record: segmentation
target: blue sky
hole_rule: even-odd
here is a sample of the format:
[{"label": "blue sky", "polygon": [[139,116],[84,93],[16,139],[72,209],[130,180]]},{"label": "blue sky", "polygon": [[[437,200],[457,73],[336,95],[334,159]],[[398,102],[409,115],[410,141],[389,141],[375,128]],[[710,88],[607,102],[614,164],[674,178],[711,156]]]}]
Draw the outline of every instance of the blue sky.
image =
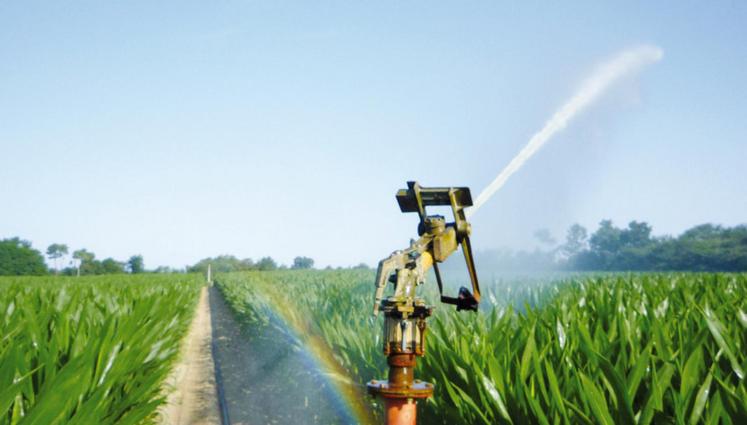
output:
[{"label": "blue sky", "polygon": [[90,2],[0,2],[0,237],[22,236],[41,250],[54,241],[121,259],[142,253],[148,266],[182,266],[222,252],[253,258],[270,255],[287,264],[295,255],[309,255],[322,265],[372,264],[415,236],[415,217],[400,214],[392,195],[409,179],[428,185],[468,185],[478,194],[569,96],[594,66],[626,48],[645,43],[662,47],[665,57],[635,78],[619,84],[532,158],[473,218],[475,248],[532,247],[534,230],[547,227],[560,240],[568,226],[576,221],[592,229],[605,217],[623,225],[634,218],[652,223],[656,234],[676,234],[703,221],[731,225],[747,222],[747,192],[744,165],[747,154],[747,2],[627,2],[608,7],[598,2],[563,4],[477,2],[454,4],[427,2],[361,4],[350,2]]}]

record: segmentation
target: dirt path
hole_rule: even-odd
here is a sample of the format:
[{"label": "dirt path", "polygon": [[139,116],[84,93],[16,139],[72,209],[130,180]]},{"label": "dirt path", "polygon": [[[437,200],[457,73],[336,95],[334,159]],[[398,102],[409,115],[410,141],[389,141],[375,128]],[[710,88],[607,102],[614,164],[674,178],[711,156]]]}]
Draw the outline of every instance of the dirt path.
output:
[{"label": "dirt path", "polygon": [[217,398],[213,358],[211,348],[212,329],[210,305],[207,288],[203,286],[195,315],[183,345],[180,360],[167,380],[166,387],[173,390],[168,396],[166,405],[159,410],[159,423],[163,425],[220,425],[220,413]]},{"label": "dirt path", "polygon": [[[216,371],[222,377],[220,381],[225,399],[224,413],[226,422],[236,425],[276,424],[283,423],[303,425],[352,424],[357,423],[336,391],[308,353],[302,349],[277,318],[268,316],[268,325],[247,329],[237,321],[217,288],[203,288],[194,318],[183,344],[180,360],[164,384],[169,392],[166,404],[158,412],[158,425],[221,425],[221,417],[216,381]],[[213,338],[217,344],[212,348]]]}]

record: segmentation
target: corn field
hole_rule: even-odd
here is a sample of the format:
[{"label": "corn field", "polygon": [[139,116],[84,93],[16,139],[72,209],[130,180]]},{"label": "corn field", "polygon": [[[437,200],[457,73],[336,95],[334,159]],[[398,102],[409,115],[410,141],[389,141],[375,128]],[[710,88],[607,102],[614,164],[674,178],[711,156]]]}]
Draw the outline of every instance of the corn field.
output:
[{"label": "corn field", "polygon": [[[747,386],[745,382],[747,352],[747,276],[735,274],[632,274],[597,276],[575,276],[544,285],[526,285],[520,281],[488,285],[486,300],[479,314],[459,313],[443,305],[430,320],[426,357],[419,359],[416,377],[436,384],[435,396],[420,406],[419,415],[423,423],[466,424],[482,423],[583,424],[747,424]],[[314,336],[323,339],[339,364],[350,376],[349,384],[364,392],[362,385],[370,379],[386,377],[385,359],[381,352],[380,322],[371,316],[373,297],[373,273],[365,271],[285,271],[227,274],[218,276],[218,285],[236,313],[247,326],[272,326],[268,314],[278,314],[295,328],[301,342]],[[426,289],[426,299],[437,300],[432,289]]]},{"label": "corn field", "polygon": [[0,278],[0,424],[132,424],[152,422],[157,407],[163,402],[162,383],[177,355],[180,341],[191,319],[202,279],[195,275],[170,276],[150,275],[129,276],[114,275],[98,277],[67,278],[57,277],[29,278]]}]

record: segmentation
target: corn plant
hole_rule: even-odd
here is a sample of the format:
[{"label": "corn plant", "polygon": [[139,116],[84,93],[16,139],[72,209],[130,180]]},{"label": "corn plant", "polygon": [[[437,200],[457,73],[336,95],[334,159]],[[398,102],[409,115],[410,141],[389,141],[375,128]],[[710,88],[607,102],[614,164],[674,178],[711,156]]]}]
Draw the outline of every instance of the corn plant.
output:
[{"label": "corn plant", "polygon": [[112,276],[69,278],[0,278],[0,424],[133,424],[151,422],[158,405],[164,401],[162,383],[177,355],[179,344],[192,316],[201,279],[197,276],[122,275]]},{"label": "corn plant", "polygon": [[[507,282],[491,285],[485,292],[494,299],[491,306],[476,314],[462,314],[441,307],[430,321],[427,355],[419,360],[418,377],[436,384],[436,393],[420,410],[424,423],[539,423],[634,424],[665,423],[747,423],[747,388],[744,377],[747,359],[747,276],[730,274],[637,274],[575,277],[541,287],[514,282],[510,303],[497,301],[507,290]],[[371,318],[372,277],[371,273],[294,271],[290,272],[230,274],[219,277],[219,285],[236,310],[261,325],[263,308],[283,306],[308,323],[302,334],[322,336],[341,364],[358,383],[387,376],[380,348],[379,324]]]}]

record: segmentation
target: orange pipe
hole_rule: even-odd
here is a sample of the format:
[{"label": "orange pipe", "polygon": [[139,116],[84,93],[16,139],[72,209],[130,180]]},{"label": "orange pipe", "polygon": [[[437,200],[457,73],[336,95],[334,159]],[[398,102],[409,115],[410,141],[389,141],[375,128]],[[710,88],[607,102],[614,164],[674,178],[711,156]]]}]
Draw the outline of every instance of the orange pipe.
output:
[{"label": "orange pipe", "polygon": [[[416,353],[390,352],[387,357],[389,368],[388,381],[371,380],[367,386],[370,393],[384,399],[385,425],[416,425],[417,414],[417,399],[425,399],[431,396],[433,392],[433,385],[414,379],[414,371],[416,364]],[[391,350],[397,350],[399,346],[393,346]]]},{"label": "orange pipe", "polygon": [[399,398],[390,398],[385,399],[386,421],[386,425],[416,425],[416,403],[413,399]]}]

